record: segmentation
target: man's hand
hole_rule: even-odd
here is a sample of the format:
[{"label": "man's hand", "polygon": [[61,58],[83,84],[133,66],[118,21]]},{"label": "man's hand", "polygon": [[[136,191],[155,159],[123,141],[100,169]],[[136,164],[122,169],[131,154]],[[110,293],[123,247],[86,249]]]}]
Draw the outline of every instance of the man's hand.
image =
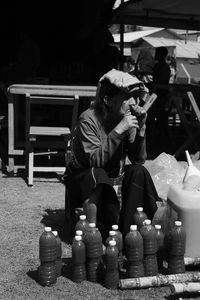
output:
[{"label": "man's hand", "polygon": [[131,114],[137,117],[139,128],[142,128],[146,122],[147,117],[147,113],[143,108],[143,107],[138,106],[140,105],[131,105],[129,106],[130,108]]},{"label": "man's hand", "polygon": [[133,116],[129,110],[124,116],[120,122],[115,128],[115,130],[118,134],[122,134],[129,130],[129,129],[134,128],[139,129],[138,121],[136,116]]}]

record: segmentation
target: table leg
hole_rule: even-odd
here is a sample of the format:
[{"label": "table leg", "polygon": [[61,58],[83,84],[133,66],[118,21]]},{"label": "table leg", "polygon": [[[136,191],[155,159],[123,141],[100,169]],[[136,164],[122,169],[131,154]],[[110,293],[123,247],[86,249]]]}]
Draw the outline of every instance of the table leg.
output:
[{"label": "table leg", "polygon": [[14,172],[14,159],[13,155],[14,147],[14,97],[12,94],[8,93],[8,172]]}]

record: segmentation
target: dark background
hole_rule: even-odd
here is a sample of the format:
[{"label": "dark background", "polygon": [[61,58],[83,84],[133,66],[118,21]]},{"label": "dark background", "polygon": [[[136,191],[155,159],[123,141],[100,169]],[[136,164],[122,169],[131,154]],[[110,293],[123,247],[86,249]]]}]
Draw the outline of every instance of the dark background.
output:
[{"label": "dark background", "polygon": [[29,37],[39,45],[41,53],[41,61],[38,73],[39,76],[48,76],[51,66],[59,63],[67,66],[77,64],[81,64],[87,69],[90,74],[88,80],[95,84],[101,75],[111,67],[116,65],[111,61],[120,59],[120,55],[113,47],[109,45],[112,39],[108,27],[112,13],[112,8],[115,0],[100,0],[44,1],[39,1],[8,1],[3,4],[1,8],[0,25],[1,52],[0,61],[0,67],[4,66],[16,60],[17,50],[20,43],[19,33],[24,32],[28,33]]}]

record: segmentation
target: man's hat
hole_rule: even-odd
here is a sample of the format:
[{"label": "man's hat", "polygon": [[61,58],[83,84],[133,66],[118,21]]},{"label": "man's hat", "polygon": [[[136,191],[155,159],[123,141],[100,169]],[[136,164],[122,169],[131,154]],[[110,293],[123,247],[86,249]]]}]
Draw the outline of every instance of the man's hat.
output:
[{"label": "man's hat", "polygon": [[101,88],[102,82],[107,81],[114,87],[120,91],[120,90],[128,94],[135,96],[135,92],[138,91],[139,96],[144,102],[146,97],[146,96],[149,91],[142,81],[141,81],[135,76],[129,74],[129,73],[114,69],[112,69],[101,77],[98,83],[96,95],[96,100],[97,100],[99,96],[99,92]]},{"label": "man's hat", "polygon": [[112,69],[107,73],[103,75],[99,81],[100,83],[105,80],[108,81],[117,88],[122,91],[126,93],[132,93],[139,89],[144,87],[144,85],[137,77],[133,76],[126,72],[121,71],[114,69]]}]

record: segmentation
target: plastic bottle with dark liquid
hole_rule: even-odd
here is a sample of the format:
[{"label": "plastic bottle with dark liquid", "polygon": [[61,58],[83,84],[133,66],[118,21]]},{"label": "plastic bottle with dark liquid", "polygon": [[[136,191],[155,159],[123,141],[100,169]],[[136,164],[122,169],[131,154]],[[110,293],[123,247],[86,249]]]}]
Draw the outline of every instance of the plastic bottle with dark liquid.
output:
[{"label": "plastic bottle with dark liquid", "polygon": [[171,231],[171,242],[169,252],[170,255],[181,256],[182,256],[186,253],[185,252],[186,234],[183,226],[181,221],[175,221],[174,226]]},{"label": "plastic bottle with dark liquid", "polygon": [[125,253],[127,260],[127,269],[126,276],[129,278],[135,278],[144,276],[143,255],[143,239],[140,233],[137,229],[137,225],[130,225],[130,230],[127,234],[125,238],[124,245],[125,243]]},{"label": "plastic bottle with dark liquid", "polygon": [[155,255],[144,255],[143,263],[144,265],[144,272],[145,276],[156,276],[158,273],[158,269],[157,256]]},{"label": "plastic bottle with dark liquid", "polygon": [[80,230],[83,232],[83,241],[85,237],[89,228],[89,223],[86,218],[86,215],[81,215],[80,214],[79,219],[76,224],[75,227],[75,231]]},{"label": "plastic bottle with dark liquid", "polygon": [[87,261],[86,265],[87,269],[87,278],[89,281],[96,282],[101,281],[103,274],[103,263],[102,258],[103,250],[102,237],[100,232],[97,227],[96,229],[96,224],[94,223],[90,223],[89,225],[89,229],[85,240],[86,248],[86,255]]},{"label": "plastic bottle with dark liquid", "polygon": [[49,286],[55,283],[56,283],[57,279],[56,258],[57,260],[57,243],[56,238],[52,232],[50,227],[45,227],[43,232],[40,237],[39,242],[39,253],[40,265],[38,269],[38,275],[40,284],[45,286]]},{"label": "plastic bottle with dark liquid", "polygon": [[152,225],[150,220],[146,219],[148,220],[145,220],[145,224],[141,227],[140,232],[143,238],[143,243],[144,257],[143,261],[144,265],[145,276],[154,276],[158,274],[157,252],[157,248],[156,229]]},{"label": "plastic bottle with dark liquid", "polygon": [[83,231],[81,230],[76,230],[75,233],[75,235],[73,239],[72,240],[72,244],[75,239],[75,236],[81,236],[83,241],[84,241],[83,236]]},{"label": "plastic bottle with dark liquid", "polygon": [[147,255],[156,254],[157,250],[157,249],[156,231],[153,225],[151,224],[151,220],[147,219],[146,221],[145,219],[145,224],[141,227],[140,232],[143,238],[143,243],[144,255]]},{"label": "plastic bottle with dark liquid", "polygon": [[72,245],[72,280],[75,282],[79,283],[85,280],[86,280],[86,249],[85,244],[82,240],[82,237],[80,236],[75,236]]},{"label": "plastic bottle with dark liquid", "polygon": [[169,256],[168,259],[168,274],[176,274],[185,273],[185,269],[184,256]]},{"label": "plastic bottle with dark liquid", "polygon": [[92,202],[90,202],[90,199],[87,199],[83,204],[83,209],[85,216],[86,214],[86,219],[87,219],[89,223],[94,223],[96,224],[97,208],[96,204]]},{"label": "plastic bottle with dark liquid", "polygon": [[185,252],[186,234],[183,226],[181,221],[175,221],[174,226],[171,231],[170,236],[169,252],[168,261],[168,273],[173,274],[184,273],[185,271],[184,256]]},{"label": "plastic bottle with dark liquid", "polygon": [[144,211],[143,212],[143,207],[137,207],[136,211],[133,216],[134,220],[134,224],[138,226],[137,227],[138,231],[140,231],[140,229],[143,225],[144,220],[148,219],[148,218]]},{"label": "plastic bottle with dark liquid", "polygon": [[109,235],[106,240],[105,242],[105,246],[108,247],[109,245],[109,241],[111,240],[115,240],[117,245],[117,236],[115,231],[114,230],[110,230],[112,231],[109,231]]},{"label": "plastic bottle with dark liquid", "polygon": [[117,242],[118,254],[118,258],[119,268],[122,269],[123,267],[123,256],[122,252],[123,248],[123,238],[122,234],[119,230],[118,225],[114,225],[116,224],[112,225],[112,230],[116,232]]},{"label": "plastic bottle with dark liquid", "polygon": [[108,288],[113,289],[117,289],[119,284],[119,278],[118,259],[118,249],[116,245],[116,241],[114,240],[110,240],[107,247],[106,246],[105,259],[105,264],[106,268],[105,275],[105,287]]},{"label": "plastic bottle with dark liquid", "polygon": [[61,276],[62,270],[62,245],[61,240],[58,234],[58,231],[52,231],[56,238],[57,244],[57,254],[56,265],[57,273],[57,277]]},{"label": "plastic bottle with dark liquid", "polygon": [[164,233],[162,232],[161,225],[159,224],[155,224],[156,233],[157,245],[157,256],[158,268],[161,272],[163,268],[164,252]]}]

